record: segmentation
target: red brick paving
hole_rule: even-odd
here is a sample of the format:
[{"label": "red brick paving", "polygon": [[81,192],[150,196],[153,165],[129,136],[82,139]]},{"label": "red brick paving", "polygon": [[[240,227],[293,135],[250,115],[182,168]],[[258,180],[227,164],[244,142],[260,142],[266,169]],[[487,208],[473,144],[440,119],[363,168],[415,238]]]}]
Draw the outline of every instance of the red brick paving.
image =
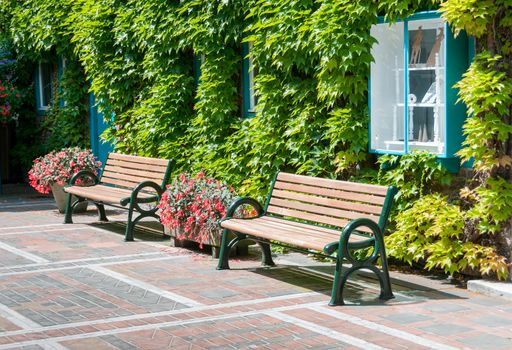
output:
[{"label": "red brick paving", "polygon": [[[46,199],[27,199],[16,209],[19,198],[9,197],[0,201],[0,242],[48,261],[44,264],[0,248],[0,349],[279,349],[347,349],[366,348],[361,343],[377,349],[423,349],[428,348],[511,349],[512,300],[477,295],[456,287],[425,280],[425,286],[438,287],[429,289],[411,287],[398,281],[394,286],[397,298],[386,303],[376,302],[376,282],[358,277],[351,281],[345,293],[349,305],[333,308],[327,307],[331,282],[319,275],[306,274],[292,266],[281,265],[276,268],[260,268],[257,258],[232,259],[230,271],[215,271],[216,261],[206,254],[171,247],[157,236],[138,233],[136,242],[123,242],[123,227],[120,223],[97,224],[93,211],[75,215],[76,225],[60,225],[63,218]],[[300,266],[317,267],[318,263],[291,254],[284,259],[296,261]],[[174,295],[194,300],[199,306],[188,307],[169,299]],[[119,280],[93,270],[96,265],[127,277]],[[111,211],[113,221],[122,222],[125,214]],[[347,335],[357,343],[342,341]],[[150,291],[137,285],[152,286]]]}]

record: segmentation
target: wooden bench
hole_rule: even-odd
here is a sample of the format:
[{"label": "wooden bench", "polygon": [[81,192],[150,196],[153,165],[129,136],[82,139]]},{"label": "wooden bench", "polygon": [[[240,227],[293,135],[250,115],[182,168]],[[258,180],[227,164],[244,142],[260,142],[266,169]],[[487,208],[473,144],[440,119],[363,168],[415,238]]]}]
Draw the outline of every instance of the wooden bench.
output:
[{"label": "wooden bench", "polygon": [[[394,186],[388,187],[318,178],[291,174],[280,172],[273,181],[264,208],[253,198],[239,198],[230,207],[220,225],[224,228],[218,265],[217,269],[229,269],[228,259],[230,250],[241,240],[248,239],[256,241],[262,249],[262,264],[269,266],[274,266],[271,255],[270,244],[277,244],[326,256],[336,253],[336,267],[329,306],[343,304],[343,288],[350,274],[359,269],[369,269],[377,275],[381,289],[380,298],[386,300],[394,297],[392,293],[387,264],[383,235],[396,190]],[[245,219],[233,217],[238,208],[245,205],[253,206],[259,214],[254,218]],[[352,251],[366,248],[372,249],[370,257],[362,258],[355,257]],[[351,267],[343,271],[342,266],[343,258],[351,263]],[[235,238],[229,240],[228,232],[235,233]],[[374,265],[380,257],[381,269]]]},{"label": "wooden bench", "polygon": [[[81,171],[75,174],[64,189],[68,196],[64,224],[72,223],[72,216],[73,208],[80,202],[87,200],[93,202],[98,209],[100,221],[107,221],[104,204],[128,210],[128,220],[125,235],[125,241],[133,241],[133,229],[137,222],[145,217],[153,217],[159,219],[156,206],[169,180],[171,169],[174,164],[174,160],[167,160],[114,153],[110,153],[101,173],[101,179],[89,171]],[[78,186],[77,181],[88,177],[95,184],[86,187]],[[141,214],[132,220],[134,210]],[[73,202],[72,195],[77,196],[77,200]]]}]

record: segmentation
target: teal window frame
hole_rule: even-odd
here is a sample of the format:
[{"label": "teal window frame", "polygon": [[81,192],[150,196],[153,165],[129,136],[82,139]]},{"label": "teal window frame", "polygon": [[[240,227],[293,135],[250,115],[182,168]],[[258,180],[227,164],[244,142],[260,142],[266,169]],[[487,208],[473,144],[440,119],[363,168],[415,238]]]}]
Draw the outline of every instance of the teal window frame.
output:
[{"label": "teal window frame", "polygon": [[[464,72],[469,65],[472,58],[471,51],[474,51],[474,42],[467,38],[465,33],[461,32],[456,40],[454,39],[452,30],[446,21],[443,26],[445,35],[446,46],[443,52],[446,72],[443,83],[445,97],[444,116],[446,119],[444,125],[445,144],[443,153],[434,153],[438,159],[442,159],[445,164],[449,163],[448,167],[454,170],[458,169],[457,161],[455,154],[463,143],[462,125],[465,118],[465,106],[461,103],[456,104],[457,98],[457,89],[453,88],[451,82],[457,81],[456,77]],[[402,155],[410,153],[408,135],[408,119],[407,96],[409,76],[408,64],[409,60],[409,22],[418,20],[439,19],[441,15],[439,11],[425,11],[413,15],[398,22],[403,22],[403,51],[404,85],[403,89],[404,97],[404,146],[403,150],[385,150],[372,148],[371,95],[371,82],[372,76],[368,81],[368,109],[370,113],[370,119],[368,131],[369,143],[369,153],[379,154],[385,154]],[[384,17],[378,17],[378,24],[389,23]],[[463,54],[467,57],[458,57]]]},{"label": "teal window frame", "polygon": [[256,100],[254,86],[254,67],[252,59],[250,50],[251,46],[251,42],[243,42],[242,45],[242,54],[243,58],[242,65],[242,75],[241,79],[242,91],[242,118],[253,118],[256,114]]},{"label": "teal window frame", "polygon": [[[39,61],[37,67],[35,74],[35,85],[36,109],[38,114],[43,115],[50,109],[51,104],[53,96],[52,85],[54,84],[53,77],[54,76],[53,65],[51,61]],[[48,65],[49,74],[50,78],[48,83],[43,82],[43,65]],[[49,88],[49,92],[47,104],[44,104],[45,97],[44,94],[46,88]]]}]

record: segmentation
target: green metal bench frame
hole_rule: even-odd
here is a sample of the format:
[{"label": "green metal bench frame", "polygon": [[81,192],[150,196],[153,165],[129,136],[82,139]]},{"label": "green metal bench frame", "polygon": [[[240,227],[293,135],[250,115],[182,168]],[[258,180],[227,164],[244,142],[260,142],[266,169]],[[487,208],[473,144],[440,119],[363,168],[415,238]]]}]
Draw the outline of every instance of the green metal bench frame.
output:
[{"label": "green metal bench frame", "polygon": [[[150,209],[143,209],[140,204],[159,202],[160,199],[170,178],[171,171],[175,163],[171,158],[167,164],[163,178],[160,184],[150,180],[144,180],[138,183],[135,187],[131,189],[131,195],[121,199],[118,204],[107,200],[94,200],[74,194],[68,193],[64,224],[73,224],[72,217],[73,210],[79,203],[87,200],[94,203],[98,210],[99,220],[104,222],[108,221],[106,214],[104,205],[107,205],[118,208],[128,210],[127,226],[125,232],[125,241],[134,241],[133,230],[138,221],[146,217],[152,217],[159,220],[157,213],[158,208],[156,206]],[[75,174],[69,181],[64,189],[75,185],[78,179],[88,178],[93,182],[92,186],[99,185],[104,185],[99,177],[92,172],[87,170],[82,170]],[[143,197],[138,195],[145,192],[148,189],[154,190],[155,195],[151,196],[146,195]],[[101,174],[103,174],[109,158],[110,154],[102,168]],[[140,214],[133,220],[134,210]],[[108,184],[109,187],[127,189],[124,187],[118,187]],[[77,200],[73,202],[73,196],[77,197]]]},{"label": "green metal bench frame", "polygon": [[[314,254],[335,259],[336,267],[329,306],[344,305],[343,290],[349,276],[354,272],[360,269],[370,269],[378,278],[381,290],[379,298],[385,300],[394,298],[391,287],[383,236],[395,195],[397,191],[396,187],[391,186],[387,188],[385,199],[378,222],[365,218],[352,219],[346,226],[338,228],[340,234],[339,239],[325,246],[323,251],[314,252]],[[313,253],[311,250],[285,244],[279,241],[279,237],[275,237],[271,240],[262,238],[255,235],[235,231],[224,228],[222,236],[220,255],[217,270],[229,269],[228,261],[231,249],[239,242],[246,239],[255,241],[262,248],[262,266],[275,266],[271,254],[270,244],[284,246],[294,250],[305,251],[309,254]],[[255,199],[249,197],[239,198],[234,201],[226,212],[226,216],[220,222],[221,228],[223,222],[232,219],[238,208],[244,205],[250,205],[257,211],[256,219],[265,216],[282,219],[282,223],[293,222],[306,223],[313,226],[326,227],[316,222],[297,220],[268,214],[267,212],[279,171],[273,179],[264,207]],[[363,249],[373,247],[372,255],[361,260],[355,257],[349,251]],[[366,239],[353,243],[348,243],[351,235],[362,236]],[[352,266],[343,271],[343,260],[347,260]],[[372,233],[370,234],[358,231],[363,226]],[[228,235],[230,231],[236,236],[229,241]],[[381,269],[375,265],[379,257],[381,262]],[[247,218],[248,221],[254,218]],[[331,256],[336,253],[336,257]]]}]

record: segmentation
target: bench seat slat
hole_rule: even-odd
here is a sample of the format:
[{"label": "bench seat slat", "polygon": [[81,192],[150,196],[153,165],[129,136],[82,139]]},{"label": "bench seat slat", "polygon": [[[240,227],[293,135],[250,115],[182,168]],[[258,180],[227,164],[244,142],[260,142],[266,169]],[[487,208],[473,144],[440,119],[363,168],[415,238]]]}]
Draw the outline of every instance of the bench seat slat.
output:
[{"label": "bench seat slat", "polygon": [[[294,231],[290,229],[285,229],[277,225],[273,225],[273,222],[262,218],[254,219],[232,219],[222,222],[221,227],[239,232],[248,234],[265,239],[274,240],[308,249],[313,249],[321,252],[325,246],[339,240],[339,232],[332,230],[333,234],[329,234],[325,233],[321,236],[315,236],[318,232],[312,225],[302,224],[301,230]],[[356,235],[351,235],[351,242],[364,240],[366,238]]]},{"label": "bench seat slat", "polygon": [[115,173],[116,174],[128,175],[136,177],[139,179],[139,182],[149,179],[156,182],[160,185],[166,173],[161,171],[157,172],[149,171],[137,169],[128,168],[120,166],[110,165],[106,165],[103,172]]},{"label": "bench seat slat", "polygon": [[[273,206],[269,206],[266,211],[269,213],[275,214],[286,217],[290,217],[302,220],[314,222],[333,226],[341,228],[347,225],[351,221],[327,216],[290,209]],[[371,233],[371,230],[365,227],[362,227],[361,230],[362,231]]]},{"label": "bench seat slat", "polygon": [[144,164],[142,167],[140,163],[127,162],[115,159],[109,158],[108,158],[106,162],[106,165],[123,167],[123,168],[134,169],[143,169],[147,171],[165,173],[167,166]]},{"label": "bench seat slat", "polygon": [[[270,216],[271,215],[266,215],[259,218],[262,221],[269,221],[274,222],[280,225],[290,226],[301,227],[305,224],[300,222],[289,220],[283,220],[283,218]],[[308,225],[308,227],[312,230],[333,234],[335,233],[339,236],[342,230],[338,230],[320,226],[312,225]]]},{"label": "bench seat slat", "polygon": [[356,192],[385,196],[387,192],[387,187],[378,185],[366,184],[350,182],[338,180],[334,180],[301,175],[299,175],[282,172],[278,174],[277,180],[287,182],[310,185],[317,187],[321,187]]},{"label": "bench seat slat", "polygon": [[119,180],[115,178],[111,178],[110,176],[102,176],[101,179],[101,183],[113,185],[121,187],[127,189],[133,190],[133,188],[137,186],[138,182],[134,182],[125,180]]},{"label": "bench seat slat", "polygon": [[334,189],[315,187],[309,185],[305,185],[289,183],[278,181],[277,180],[273,188],[277,189],[286,190],[307,194],[323,196],[331,198],[335,198],[352,201],[378,205],[383,206],[386,197],[363,194],[352,192],[350,192]]},{"label": "bench seat slat", "polygon": [[[263,230],[270,229],[277,229],[281,230],[284,234],[293,236],[296,234],[308,234],[311,240],[321,242],[330,241],[328,242],[338,241],[340,235],[337,231],[333,230],[329,233],[330,232],[324,232],[318,231],[312,226],[307,225],[302,227],[298,226],[285,225],[275,222],[264,220],[258,220],[254,223],[249,223],[249,225],[256,225],[259,229]],[[282,237],[280,236],[276,239],[278,240]]]},{"label": "bench seat slat", "polygon": [[330,216],[337,218],[353,220],[361,217],[368,218],[377,222],[379,218],[373,215],[350,211],[342,210],[334,208],[326,207],[302,202],[286,200],[278,198],[273,197],[270,201],[271,205],[283,208],[294,209],[306,212],[323,215]]},{"label": "bench seat slat", "polygon": [[[131,197],[131,191],[124,189],[120,189],[102,185],[95,185],[97,186],[86,187],[74,186],[66,187],[65,192],[73,194],[77,196],[86,198],[91,200],[111,203],[120,204],[122,200]],[[144,193],[139,193],[139,198],[150,198],[155,196],[150,194]]]},{"label": "bench seat slat", "polygon": [[114,172],[107,168],[103,172],[102,176],[102,180],[105,178],[110,178],[124,180],[132,182],[136,184],[140,183],[140,182],[148,180],[156,182],[160,187],[163,177],[163,175],[159,178],[154,175],[145,177],[136,175],[132,175],[121,173]]},{"label": "bench seat slat", "polygon": [[302,202],[318,204],[321,205],[341,209],[370,214],[380,215],[382,208],[381,206],[346,201],[339,199],[322,197],[316,196],[300,193],[280,190],[275,188],[271,196],[279,198],[297,200]]},{"label": "bench seat slat", "polygon": [[165,167],[167,166],[169,161],[164,159],[151,158],[147,157],[135,156],[117,153],[110,153],[109,156],[110,159],[114,159],[129,163],[145,164],[152,165],[159,165]]}]

